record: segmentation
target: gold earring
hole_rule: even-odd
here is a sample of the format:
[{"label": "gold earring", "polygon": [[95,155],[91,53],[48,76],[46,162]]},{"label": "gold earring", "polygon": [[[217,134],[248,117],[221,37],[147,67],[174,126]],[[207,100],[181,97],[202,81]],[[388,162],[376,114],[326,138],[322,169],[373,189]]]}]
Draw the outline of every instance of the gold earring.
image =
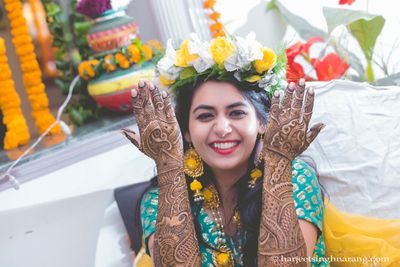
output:
[{"label": "gold earring", "polygon": [[203,194],[201,190],[203,187],[201,183],[196,179],[202,175],[203,175],[204,171],[203,163],[200,156],[198,155],[197,151],[193,148],[191,144],[190,143],[189,148],[185,153],[184,156],[184,173],[193,178],[193,180],[190,184],[190,188],[194,193],[194,201],[198,202],[199,201],[203,200],[204,198]]},{"label": "gold earring", "polygon": [[[263,159],[263,150],[262,147],[255,167],[250,173],[250,179],[248,183],[248,188],[252,189],[253,187],[254,189],[255,185],[259,178],[261,178],[263,174],[262,170],[259,167],[259,166]],[[264,134],[262,134],[260,138],[260,141],[262,145],[264,141]]]}]

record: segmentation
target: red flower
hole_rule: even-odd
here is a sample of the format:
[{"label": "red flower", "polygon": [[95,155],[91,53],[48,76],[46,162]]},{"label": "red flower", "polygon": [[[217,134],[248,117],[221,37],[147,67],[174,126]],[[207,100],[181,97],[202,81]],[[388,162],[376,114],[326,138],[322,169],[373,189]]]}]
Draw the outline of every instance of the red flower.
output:
[{"label": "red flower", "polygon": [[334,79],[339,78],[346,72],[349,67],[349,65],[344,61],[336,54],[334,53],[330,53],[321,61],[318,59],[312,59],[312,65],[313,65],[315,69],[317,74],[318,80],[323,81],[328,81]]},{"label": "red flower", "polygon": [[286,74],[286,78],[287,82],[297,82],[300,78],[304,78],[305,76],[304,70],[302,66],[299,64],[293,61],[289,64],[289,62],[288,62]]},{"label": "red flower", "polygon": [[354,3],[356,1],[354,0],[339,0],[339,4],[342,5],[346,4],[350,5]]}]

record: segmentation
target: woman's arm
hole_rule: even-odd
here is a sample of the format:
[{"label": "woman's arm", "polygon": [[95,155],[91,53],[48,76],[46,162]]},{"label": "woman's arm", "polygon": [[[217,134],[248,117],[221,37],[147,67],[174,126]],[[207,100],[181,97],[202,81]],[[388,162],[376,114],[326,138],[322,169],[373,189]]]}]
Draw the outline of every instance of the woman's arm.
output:
[{"label": "woman's arm", "polygon": [[279,103],[279,95],[275,95],[272,102],[269,122],[264,143],[265,161],[261,218],[258,251],[258,266],[307,266],[307,262],[303,261],[307,255],[307,249],[304,237],[295,210],[292,185],[292,160],[306,149],[322,128],[324,124],[319,124],[313,127],[307,132],[309,122],[311,118],[314,96],[313,91],[308,91],[303,106],[303,98],[305,91],[304,80],[296,88],[293,83],[289,85],[282,104]]},{"label": "woman's arm", "polygon": [[133,109],[140,133],[140,137],[135,133],[127,129],[122,130],[128,139],[141,151],[156,161],[159,191],[158,209],[152,256],[155,266],[201,266],[201,261],[198,243],[193,222],[191,210],[183,168],[183,151],[182,136],[174,113],[169,95],[165,92],[161,95],[161,91],[151,83],[140,82],[137,90],[132,90],[133,104]]}]

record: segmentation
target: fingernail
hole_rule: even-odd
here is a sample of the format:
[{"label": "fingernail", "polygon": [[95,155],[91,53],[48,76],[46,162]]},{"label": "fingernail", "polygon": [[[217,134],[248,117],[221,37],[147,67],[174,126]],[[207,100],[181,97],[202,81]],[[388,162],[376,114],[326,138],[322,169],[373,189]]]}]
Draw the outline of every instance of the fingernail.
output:
[{"label": "fingernail", "polygon": [[321,132],[325,127],[326,129],[326,125],[324,123],[321,128]]},{"label": "fingernail", "polygon": [[279,91],[275,91],[274,93],[274,97],[279,97],[280,96],[280,92]]},{"label": "fingernail", "polygon": [[143,88],[145,86],[145,82],[143,81],[139,81],[138,85],[139,85],[140,88]]},{"label": "fingernail", "polygon": [[299,81],[299,85],[302,86],[306,85],[305,84],[305,79],[303,78],[302,77]]},{"label": "fingernail", "polygon": [[162,91],[162,95],[164,99],[165,98],[167,97],[167,92],[166,91]]},{"label": "fingernail", "polygon": [[295,87],[295,86],[294,82],[290,82],[288,87],[291,89],[294,89]]},{"label": "fingernail", "polygon": [[149,82],[149,86],[148,84],[150,90],[154,90],[155,88],[154,84],[151,82]]},{"label": "fingernail", "polygon": [[131,91],[131,96],[135,98],[136,97],[138,93],[137,90],[133,89]]},{"label": "fingernail", "polygon": [[311,87],[309,88],[308,89],[308,93],[310,94],[314,94],[315,92],[313,88]]}]

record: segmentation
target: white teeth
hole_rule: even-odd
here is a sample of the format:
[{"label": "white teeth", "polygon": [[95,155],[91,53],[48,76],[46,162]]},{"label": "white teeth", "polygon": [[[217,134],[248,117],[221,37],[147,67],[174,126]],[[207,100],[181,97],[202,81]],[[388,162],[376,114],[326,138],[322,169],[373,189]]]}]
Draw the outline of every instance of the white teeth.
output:
[{"label": "white teeth", "polygon": [[230,142],[228,143],[213,143],[212,146],[219,149],[228,149],[233,147],[237,145],[239,143],[237,142]]}]

